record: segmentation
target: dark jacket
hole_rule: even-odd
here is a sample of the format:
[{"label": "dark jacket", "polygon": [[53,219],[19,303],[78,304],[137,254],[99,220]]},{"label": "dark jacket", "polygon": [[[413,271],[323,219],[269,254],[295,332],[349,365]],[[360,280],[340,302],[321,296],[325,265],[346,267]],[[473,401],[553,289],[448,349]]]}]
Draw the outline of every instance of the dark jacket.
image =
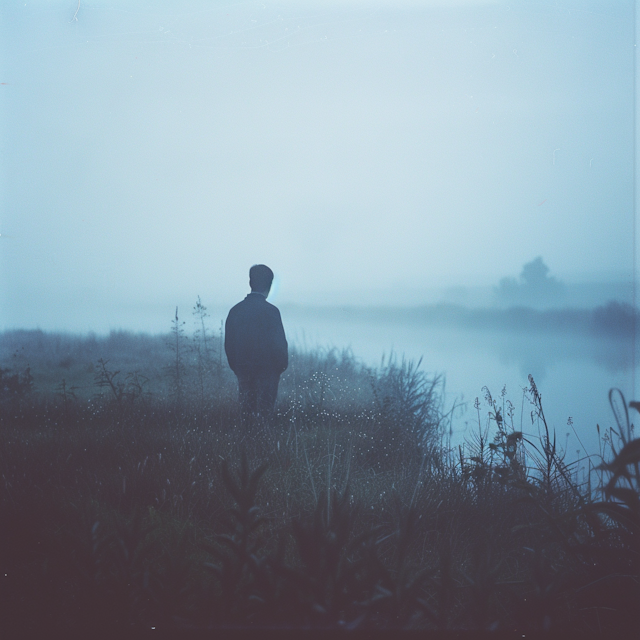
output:
[{"label": "dark jacket", "polygon": [[231,309],[228,315],[225,326],[225,350],[230,368],[239,376],[252,376],[268,373],[280,374],[288,367],[288,347],[279,310],[267,301],[265,297],[258,293],[249,293],[246,298]]}]

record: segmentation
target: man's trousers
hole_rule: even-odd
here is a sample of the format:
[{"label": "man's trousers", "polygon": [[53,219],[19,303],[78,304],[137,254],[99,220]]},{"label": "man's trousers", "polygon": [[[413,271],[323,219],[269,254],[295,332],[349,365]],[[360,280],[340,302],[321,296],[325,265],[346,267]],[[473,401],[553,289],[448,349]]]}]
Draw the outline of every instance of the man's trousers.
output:
[{"label": "man's trousers", "polygon": [[280,374],[276,373],[261,373],[259,374],[250,376],[244,375],[238,375],[239,393],[239,400],[243,419],[253,416],[259,416],[265,419],[270,419],[273,415],[278,389]]}]

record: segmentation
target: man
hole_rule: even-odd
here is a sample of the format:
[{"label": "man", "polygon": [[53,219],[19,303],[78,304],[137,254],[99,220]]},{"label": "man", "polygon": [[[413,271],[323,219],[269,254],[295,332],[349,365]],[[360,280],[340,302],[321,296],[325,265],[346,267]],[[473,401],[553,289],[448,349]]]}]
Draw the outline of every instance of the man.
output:
[{"label": "man", "polygon": [[265,265],[253,265],[250,270],[249,282],[251,291],[246,298],[231,309],[228,315],[225,326],[225,350],[230,368],[234,371],[238,380],[240,405],[244,421],[251,414],[269,418],[274,410],[280,376],[288,367],[288,347],[279,310],[267,301],[274,275],[271,269]]}]

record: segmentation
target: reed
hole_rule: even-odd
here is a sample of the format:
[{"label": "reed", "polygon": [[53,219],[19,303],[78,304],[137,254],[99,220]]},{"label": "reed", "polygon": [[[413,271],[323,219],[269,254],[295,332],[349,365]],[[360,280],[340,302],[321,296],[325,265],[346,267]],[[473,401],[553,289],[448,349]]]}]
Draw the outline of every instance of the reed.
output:
[{"label": "reed", "polygon": [[[422,373],[419,364],[389,359],[378,370],[363,366],[351,353],[334,351],[293,352],[274,421],[247,434],[241,431],[232,378],[214,363],[216,340],[202,341],[200,354],[181,350],[181,403],[176,402],[176,377],[161,380],[164,365],[177,359],[162,343],[121,335],[101,343],[106,349],[90,372],[80,355],[94,343],[66,343],[73,361],[59,386],[37,387],[43,362],[29,360],[32,379],[5,370],[3,376],[23,385],[20,392],[0,396],[0,575],[4,575],[0,604],[0,625],[26,632],[37,629],[88,630],[97,624],[114,631],[133,628],[287,627],[341,629],[453,629],[619,633],[634,625],[640,578],[640,449],[625,399],[616,391],[609,396],[620,427],[608,435],[589,488],[578,483],[545,419],[540,394],[532,377],[525,396],[541,433],[537,441],[514,424],[515,409],[504,392],[494,399],[487,388],[483,403],[477,400],[478,435],[453,451],[446,438],[453,413],[442,406],[442,380]],[[35,336],[47,363],[61,355],[43,333]],[[163,351],[133,360],[124,357],[154,344]],[[72,383],[76,371],[84,371],[84,379]],[[202,393],[206,382],[217,394]]]}]

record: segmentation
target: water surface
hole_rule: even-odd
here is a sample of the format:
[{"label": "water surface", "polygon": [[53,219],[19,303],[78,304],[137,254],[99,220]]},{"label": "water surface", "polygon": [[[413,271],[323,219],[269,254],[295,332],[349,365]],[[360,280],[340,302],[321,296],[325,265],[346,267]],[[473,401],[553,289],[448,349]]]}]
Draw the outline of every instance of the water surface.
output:
[{"label": "water surface", "polygon": [[422,368],[429,373],[445,375],[446,381],[446,400],[449,407],[455,402],[463,405],[453,423],[453,443],[462,443],[478,431],[477,412],[473,405],[477,396],[480,400],[483,426],[487,415],[486,388],[502,406],[502,390],[514,406],[514,427],[536,438],[539,428],[531,420],[532,405],[523,397],[523,389],[529,386],[528,375],[532,375],[542,396],[543,408],[549,427],[555,431],[558,445],[565,449],[569,461],[599,451],[597,424],[603,430],[617,426],[609,404],[608,393],[614,386],[622,390],[627,400],[633,399],[633,340],[629,337],[599,337],[583,333],[533,332],[450,328],[408,320],[385,321],[381,316],[351,315],[346,311],[334,314],[309,314],[298,310],[282,311],[289,342],[302,347],[348,348],[367,365],[379,366],[383,355],[416,360],[422,358]]}]

